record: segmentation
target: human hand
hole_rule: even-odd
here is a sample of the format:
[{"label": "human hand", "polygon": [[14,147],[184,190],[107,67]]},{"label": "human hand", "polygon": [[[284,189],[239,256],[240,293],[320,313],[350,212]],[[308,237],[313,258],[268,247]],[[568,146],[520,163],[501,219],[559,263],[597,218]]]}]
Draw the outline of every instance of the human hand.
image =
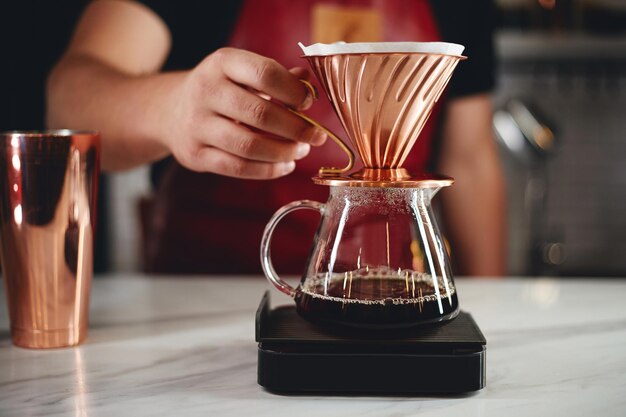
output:
[{"label": "human hand", "polygon": [[[305,79],[309,73],[300,67],[288,70],[273,60],[247,51],[231,48],[223,48],[210,55],[183,77],[180,87],[176,89],[171,110],[165,121],[167,135],[166,144],[176,159],[187,168],[202,172],[211,172],[232,177],[256,179],[270,179],[289,174],[295,167],[295,161],[304,157],[309,153],[311,145],[318,146],[325,142],[326,134],[290,112],[285,106],[299,110],[307,110],[314,100],[300,79]],[[269,95],[272,101],[261,98]]]}]

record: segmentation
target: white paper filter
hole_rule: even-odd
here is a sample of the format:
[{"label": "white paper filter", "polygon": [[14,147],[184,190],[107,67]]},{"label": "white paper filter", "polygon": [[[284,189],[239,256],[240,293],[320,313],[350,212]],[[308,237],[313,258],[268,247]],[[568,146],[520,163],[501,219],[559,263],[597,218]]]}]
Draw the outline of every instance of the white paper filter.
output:
[{"label": "white paper filter", "polygon": [[322,56],[344,54],[375,53],[425,53],[449,55],[460,56],[463,52],[465,47],[459,44],[440,42],[384,42],[362,43],[356,43],[336,42],[338,43],[326,44],[318,43],[308,46],[298,43],[305,56]]}]

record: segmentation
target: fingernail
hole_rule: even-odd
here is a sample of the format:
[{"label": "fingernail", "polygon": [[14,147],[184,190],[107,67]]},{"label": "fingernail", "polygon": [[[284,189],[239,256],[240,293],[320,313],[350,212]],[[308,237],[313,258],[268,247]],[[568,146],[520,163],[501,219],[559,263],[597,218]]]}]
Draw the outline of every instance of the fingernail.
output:
[{"label": "fingernail", "polygon": [[285,175],[290,173],[291,172],[295,169],[295,163],[294,161],[290,161],[290,162],[281,163],[279,167],[279,172],[280,170],[281,175]]},{"label": "fingernail", "polygon": [[327,138],[327,134],[321,130],[315,127],[311,127],[307,132],[307,136],[308,138],[307,142],[314,146],[319,146],[325,143],[325,142]]},{"label": "fingernail", "polygon": [[309,91],[307,94],[303,102],[298,106],[298,110],[302,111],[307,110],[312,106],[314,99]]},{"label": "fingernail", "polygon": [[310,150],[310,145],[305,143],[299,143],[297,146],[295,158],[297,160],[299,160],[305,157],[309,154]]}]

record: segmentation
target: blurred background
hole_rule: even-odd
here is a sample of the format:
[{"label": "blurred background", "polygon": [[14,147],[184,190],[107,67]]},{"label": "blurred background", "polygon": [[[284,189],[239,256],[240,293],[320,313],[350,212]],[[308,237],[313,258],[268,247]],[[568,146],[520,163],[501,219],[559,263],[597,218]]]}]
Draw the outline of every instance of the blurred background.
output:
[{"label": "blurred background", "polygon": [[[509,198],[509,239],[508,274],[515,275],[626,276],[626,110],[626,0],[558,0],[555,10],[544,10],[533,0],[497,0],[498,20],[496,43],[498,62],[498,86],[495,94],[494,133],[499,143],[506,174]],[[44,96],[46,75],[62,53],[86,1],[3,1],[0,10],[4,22],[0,26],[0,131],[44,129]],[[141,199],[151,193],[147,167],[127,172],[103,175],[98,217],[96,272],[141,271],[139,210]]]}]

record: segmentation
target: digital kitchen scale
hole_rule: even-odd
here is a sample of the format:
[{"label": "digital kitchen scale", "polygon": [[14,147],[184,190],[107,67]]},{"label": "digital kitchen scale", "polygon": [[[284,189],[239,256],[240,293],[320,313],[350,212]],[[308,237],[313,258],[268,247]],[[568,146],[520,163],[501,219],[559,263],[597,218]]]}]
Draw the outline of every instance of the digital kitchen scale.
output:
[{"label": "digital kitchen scale", "polygon": [[258,383],[270,391],[278,393],[330,393],[395,394],[449,394],[476,391],[485,387],[486,364],[486,340],[470,314],[462,312],[454,319],[444,323],[411,328],[407,330],[377,331],[346,328],[319,327],[303,319],[298,315],[294,306],[271,308],[269,292],[265,292],[256,315],[256,340],[258,344]]}]

